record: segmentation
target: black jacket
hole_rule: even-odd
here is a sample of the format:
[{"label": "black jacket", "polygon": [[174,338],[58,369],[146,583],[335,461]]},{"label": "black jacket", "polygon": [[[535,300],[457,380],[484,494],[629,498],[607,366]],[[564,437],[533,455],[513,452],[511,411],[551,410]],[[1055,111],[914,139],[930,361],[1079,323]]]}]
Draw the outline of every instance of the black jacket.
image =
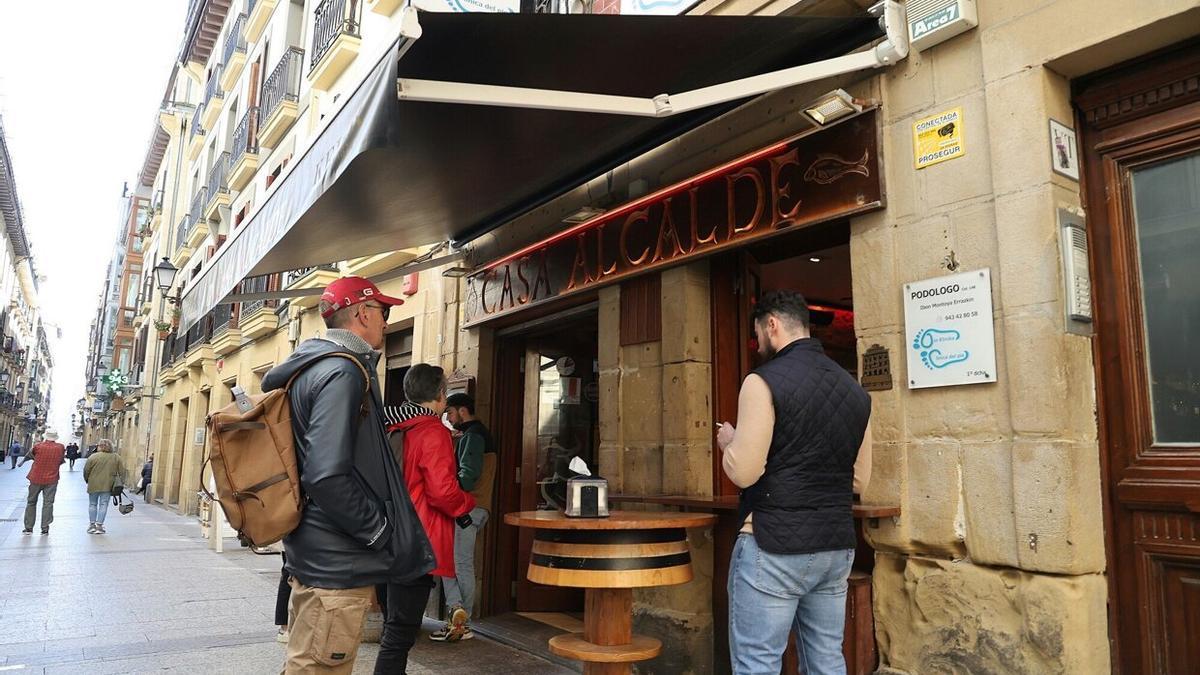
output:
[{"label": "black jacket", "polygon": [[303,342],[292,356],[266,374],[262,383],[264,392],[285,387],[290,377],[298,373],[290,392],[292,422],[299,473],[306,502],[299,526],[284,539],[288,572],[304,585],[322,588],[354,588],[389,582],[406,582],[429,573],[434,567],[433,551],[416,514],[387,442],[376,372],[377,356],[355,355],[371,377],[371,394],[363,410],[364,384],[360,369],[341,357],[313,358],[347,350],[329,340],[311,339]]},{"label": "black jacket", "polygon": [[775,415],[775,424],[763,476],[741,494],[741,516],[753,512],[753,533],[760,548],[771,553],[791,554],[855,548],[856,538],[852,514],[854,465],[869,420],[872,399],[850,374],[826,356],[818,340],[808,337],[791,343],[755,371],[770,387]]}]

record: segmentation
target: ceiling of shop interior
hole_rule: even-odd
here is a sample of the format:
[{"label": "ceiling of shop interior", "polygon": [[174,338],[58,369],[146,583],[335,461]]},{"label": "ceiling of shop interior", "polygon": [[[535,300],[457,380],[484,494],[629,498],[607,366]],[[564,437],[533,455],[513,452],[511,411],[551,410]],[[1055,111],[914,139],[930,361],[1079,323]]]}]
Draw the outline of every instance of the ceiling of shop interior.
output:
[{"label": "ceiling of shop interior", "polygon": [[[785,289],[800,291],[808,301],[849,308],[852,303],[852,290],[849,245],[843,244],[761,266],[763,290]],[[820,258],[820,262],[810,262],[813,257]]]}]

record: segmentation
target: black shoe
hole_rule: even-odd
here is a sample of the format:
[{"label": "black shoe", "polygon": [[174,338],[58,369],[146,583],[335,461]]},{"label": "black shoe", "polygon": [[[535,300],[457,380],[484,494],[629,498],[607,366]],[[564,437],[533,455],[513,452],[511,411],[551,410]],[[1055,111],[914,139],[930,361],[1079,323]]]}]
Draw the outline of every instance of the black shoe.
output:
[{"label": "black shoe", "polygon": [[27,535],[31,535],[33,531],[31,531],[33,530],[28,528],[23,530],[22,534]]},{"label": "black shoe", "polygon": [[41,533],[44,536],[49,534],[49,529],[49,527],[42,528]]}]

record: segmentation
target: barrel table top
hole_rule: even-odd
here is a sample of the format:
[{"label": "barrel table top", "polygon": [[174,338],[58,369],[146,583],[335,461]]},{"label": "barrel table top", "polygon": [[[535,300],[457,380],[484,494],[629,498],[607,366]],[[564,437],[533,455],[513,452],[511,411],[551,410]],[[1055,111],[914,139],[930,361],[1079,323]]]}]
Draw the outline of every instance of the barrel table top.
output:
[{"label": "barrel table top", "polygon": [[704,513],[627,511],[613,510],[607,518],[587,518],[567,517],[561,511],[536,511],[512,512],[504,515],[504,521],[509,525],[539,529],[570,530],[642,530],[705,527],[712,526],[716,521],[716,515]]}]

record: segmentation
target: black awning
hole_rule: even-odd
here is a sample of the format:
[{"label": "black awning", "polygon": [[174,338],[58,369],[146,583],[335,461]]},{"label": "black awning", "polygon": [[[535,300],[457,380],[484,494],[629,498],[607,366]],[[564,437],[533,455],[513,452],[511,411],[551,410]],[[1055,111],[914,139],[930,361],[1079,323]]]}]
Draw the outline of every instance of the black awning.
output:
[{"label": "black awning", "polygon": [[380,61],[252,219],[242,226],[189,288],[183,301],[183,325],[190,325],[232,291],[243,278],[448,240],[467,241],[733,108],[737,102],[661,118],[476,105],[398,101],[397,77],[643,97],[695,89],[846,54],[882,35],[875,18],[551,15],[462,13],[420,13],[421,38],[396,43],[406,48],[398,62],[393,52]]}]

